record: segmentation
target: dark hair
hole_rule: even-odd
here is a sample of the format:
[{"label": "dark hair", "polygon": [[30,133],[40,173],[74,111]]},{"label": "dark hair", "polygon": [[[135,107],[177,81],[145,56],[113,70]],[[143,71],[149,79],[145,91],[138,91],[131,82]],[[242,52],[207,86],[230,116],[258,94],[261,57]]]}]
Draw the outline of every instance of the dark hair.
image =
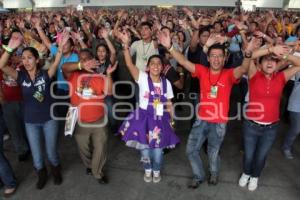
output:
[{"label": "dark hair", "polygon": [[149,66],[150,62],[153,58],[157,58],[160,59],[160,60],[163,65],[164,61],[163,63],[163,58],[159,55],[155,54],[157,55],[154,55],[150,56],[147,63],[147,68]]},{"label": "dark hair", "polygon": [[184,32],[182,31],[178,31],[177,34],[177,36],[180,32],[183,36],[183,42],[186,42],[186,36]]},{"label": "dark hair", "polygon": [[222,50],[223,54],[225,55],[226,54],[224,45],[219,44],[215,44],[211,46],[208,48],[207,56],[208,55],[209,56],[211,51],[214,49],[218,49]]},{"label": "dark hair", "polygon": [[200,36],[201,35],[205,32],[209,32],[210,34],[210,27],[206,26],[202,28],[199,30],[199,38]]},{"label": "dark hair", "polygon": [[146,22],[142,22],[140,26],[142,27],[143,26],[147,26],[151,29],[153,25],[151,25],[153,24],[148,21],[144,21]]},{"label": "dark hair", "polygon": [[104,47],[107,53],[106,55],[108,59],[109,56],[110,58],[110,51],[107,45],[103,43],[101,43],[97,45],[96,50],[96,56],[97,54],[98,48],[103,47]]},{"label": "dark hair", "polygon": [[257,27],[259,26],[258,22],[254,21],[253,21],[249,24],[255,24],[256,28]]},{"label": "dark hair", "polygon": [[172,32],[170,28],[166,26],[162,26],[160,30],[163,31],[161,30],[165,29],[169,30],[170,34]]},{"label": "dark hair", "polygon": [[281,60],[277,58],[276,58],[274,54],[269,54],[267,55],[261,56],[259,59],[259,64],[261,64],[264,59],[268,59],[269,58],[275,61],[275,62],[279,62]]},{"label": "dark hair", "polygon": [[22,54],[26,51],[28,51],[37,59],[39,59],[39,54],[37,50],[35,48],[31,47],[27,47],[23,49]]},{"label": "dark hair", "polygon": [[93,58],[93,54],[91,50],[87,48],[83,48],[85,49],[81,49],[80,52],[81,53],[86,53],[91,57],[89,58]]}]

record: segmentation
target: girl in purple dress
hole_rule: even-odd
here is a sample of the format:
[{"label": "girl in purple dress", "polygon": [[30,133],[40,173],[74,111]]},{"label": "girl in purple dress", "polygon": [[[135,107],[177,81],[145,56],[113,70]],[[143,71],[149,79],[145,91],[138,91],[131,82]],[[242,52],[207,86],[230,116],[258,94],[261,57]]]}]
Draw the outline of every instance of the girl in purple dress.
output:
[{"label": "girl in purple dress", "polygon": [[162,59],[157,55],[151,56],[148,60],[147,69],[148,73],[141,71],[133,64],[129,50],[129,35],[125,32],[118,32],[118,38],[123,42],[125,62],[132,76],[139,86],[139,107],[127,117],[121,126],[119,132],[122,136],[122,140],[125,141],[127,146],[140,150],[141,154],[141,161],[143,164],[145,170],[144,179],[145,182],[152,182],[157,183],[162,179],[160,173],[163,156],[163,148],[174,148],[179,141],[178,137],[175,134],[172,127],[173,122],[172,117],[172,105],[171,100],[174,96],[170,82],[161,76],[162,68]]}]

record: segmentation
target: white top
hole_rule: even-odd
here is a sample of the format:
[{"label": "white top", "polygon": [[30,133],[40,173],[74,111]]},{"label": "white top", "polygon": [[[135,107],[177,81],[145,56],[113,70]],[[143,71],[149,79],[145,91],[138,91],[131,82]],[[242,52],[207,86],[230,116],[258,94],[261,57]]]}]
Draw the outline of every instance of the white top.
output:
[{"label": "white top", "polygon": [[145,71],[145,70],[147,66],[147,62],[150,56],[158,54],[158,50],[159,49],[155,48],[153,40],[152,39],[151,43],[144,43],[143,40],[138,40],[140,41],[134,41],[136,42],[132,43],[130,50],[131,55],[132,55],[136,54],[136,60],[135,64],[138,68],[140,70]]},{"label": "white top", "polygon": [[[148,105],[149,99],[149,94],[150,94],[148,82],[148,74],[142,71],[139,71],[139,75],[137,83],[139,86],[139,107],[146,110]],[[167,99],[172,99],[174,96],[172,88],[170,82],[167,80],[166,79],[167,85],[167,93],[165,94]],[[158,83],[153,83],[155,90],[156,94],[162,94],[162,82]]]}]

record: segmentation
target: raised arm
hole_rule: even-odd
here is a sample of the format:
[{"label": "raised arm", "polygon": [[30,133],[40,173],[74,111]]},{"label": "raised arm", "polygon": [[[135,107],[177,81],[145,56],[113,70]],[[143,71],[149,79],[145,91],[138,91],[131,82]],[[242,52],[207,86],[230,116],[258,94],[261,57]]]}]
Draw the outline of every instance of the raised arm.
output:
[{"label": "raised arm", "polygon": [[109,37],[109,33],[107,29],[103,28],[102,30],[101,28],[101,34],[104,39],[105,40],[110,52],[110,60],[113,65],[116,61],[116,50],[114,46],[110,40]]},{"label": "raised arm", "polygon": [[195,72],[195,64],[186,59],[185,56],[176,50],[175,49],[171,44],[171,38],[169,33],[159,32],[157,36],[160,42],[164,47],[168,49],[168,50],[176,61],[182,66],[190,72],[193,73]]},{"label": "raised arm", "polygon": [[56,74],[57,68],[60,62],[62,55],[62,51],[63,47],[67,42],[70,39],[69,32],[65,31],[64,30],[62,40],[60,41],[59,42],[58,50],[56,55],[55,58],[54,62],[53,62],[48,70],[48,76],[51,78]]},{"label": "raised arm", "polygon": [[234,76],[236,79],[240,79],[243,75],[247,73],[249,69],[251,60],[252,58],[252,52],[253,52],[255,47],[254,43],[256,39],[257,38],[252,38],[250,42],[248,44],[244,52],[244,58],[242,63],[241,66],[238,67],[234,69]]},{"label": "raised arm", "polygon": [[119,62],[115,62],[114,64],[109,66],[106,71],[107,76],[106,77],[107,81],[106,79],[108,85],[107,86],[106,96],[107,95],[112,95],[113,87],[112,73],[116,70],[118,63]]},{"label": "raised arm", "polygon": [[34,25],[35,29],[36,28],[40,38],[41,38],[42,42],[46,45],[46,47],[50,50],[52,44],[51,43],[48,37],[47,37],[40,24],[40,19],[36,18],[33,19]]},{"label": "raised arm", "polygon": [[94,73],[94,69],[96,69],[100,64],[96,59],[92,59],[85,62],[80,61],[78,62],[72,62],[64,63],[62,67],[63,73],[67,81],[68,79],[73,72],[76,71],[85,70],[87,72]]},{"label": "raised arm", "polygon": [[287,54],[288,55],[284,55],[283,58],[288,61],[292,64],[292,67],[287,69],[283,71],[285,76],[285,79],[288,80],[293,76],[300,71],[300,58],[296,56]]},{"label": "raised arm", "polygon": [[17,48],[22,44],[23,40],[21,33],[17,32],[13,32],[11,38],[9,41],[8,45],[5,47],[4,48],[5,50],[0,59],[0,68],[6,75],[10,76],[15,80],[17,79],[18,75],[17,71],[11,67],[7,66],[7,63],[10,57],[10,56],[16,48]]},{"label": "raised arm", "polygon": [[122,41],[124,49],[123,51],[126,64],[128,69],[129,69],[130,73],[136,82],[137,80],[138,82],[139,75],[139,71],[137,67],[133,64],[131,56],[129,49],[129,41],[130,41],[128,33],[125,31],[121,32],[119,32],[117,33],[117,37]]}]

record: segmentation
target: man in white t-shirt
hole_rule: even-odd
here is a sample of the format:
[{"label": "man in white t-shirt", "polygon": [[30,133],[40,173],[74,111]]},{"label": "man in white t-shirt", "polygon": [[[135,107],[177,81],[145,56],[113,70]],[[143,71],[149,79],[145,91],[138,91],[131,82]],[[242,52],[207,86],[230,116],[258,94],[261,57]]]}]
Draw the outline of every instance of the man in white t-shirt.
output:
[{"label": "man in white t-shirt", "polygon": [[131,45],[130,50],[131,55],[137,54],[136,55],[136,60],[135,64],[141,71],[145,71],[147,63],[149,57],[158,53],[157,43],[156,42],[152,40],[152,24],[149,22],[144,22],[142,23],[141,24],[141,35],[142,39],[138,41],[136,41]]}]

